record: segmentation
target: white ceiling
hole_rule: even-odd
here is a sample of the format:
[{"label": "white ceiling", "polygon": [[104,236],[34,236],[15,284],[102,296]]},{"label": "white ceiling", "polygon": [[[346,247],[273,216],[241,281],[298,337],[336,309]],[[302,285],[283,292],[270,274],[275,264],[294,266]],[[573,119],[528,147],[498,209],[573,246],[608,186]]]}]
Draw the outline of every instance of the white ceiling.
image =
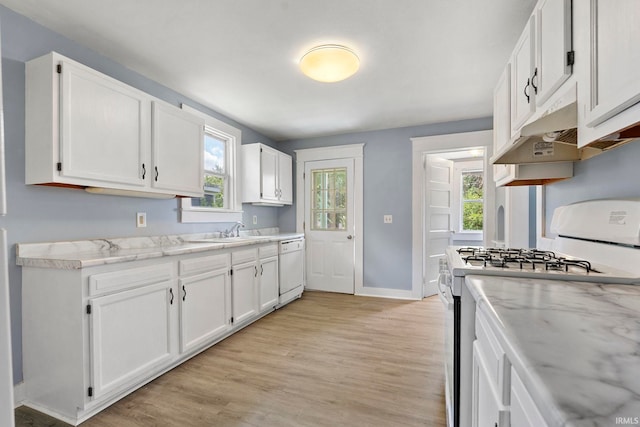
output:
[{"label": "white ceiling", "polygon": [[[409,126],[491,116],[493,88],[524,25],[535,4],[533,0],[134,0],[0,0],[1,4],[148,77],[276,140],[284,140],[361,131]],[[299,72],[296,61],[312,46],[324,43],[344,44],[353,48],[361,59],[361,68],[356,75],[342,82],[330,84],[310,80]]]}]

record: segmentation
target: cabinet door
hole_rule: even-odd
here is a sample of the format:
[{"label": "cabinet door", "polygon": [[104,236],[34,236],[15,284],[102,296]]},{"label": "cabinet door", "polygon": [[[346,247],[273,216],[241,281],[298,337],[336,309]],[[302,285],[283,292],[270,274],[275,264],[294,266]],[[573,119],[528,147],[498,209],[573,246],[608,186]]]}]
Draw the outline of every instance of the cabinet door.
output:
[{"label": "cabinet door", "polygon": [[[640,101],[640,80],[637,75],[640,67],[640,49],[637,48],[640,43],[640,8],[637,0],[618,0],[614,1],[590,0],[590,35],[589,39],[591,44],[589,51],[590,59],[589,81],[590,99],[587,103],[586,122],[588,127],[595,127],[630,106]],[[627,126],[634,123],[623,123],[621,127]]]},{"label": "cabinet door", "polygon": [[228,269],[224,268],[185,279],[179,279],[180,325],[180,340],[181,352],[187,352],[211,341],[229,331],[231,326],[231,290]]},{"label": "cabinet door", "polygon": [[[494,387],[485,362],[483,358],[477,341],[475,341],[473,347],[472,413],[472,427],[483,427],[487,426],[502,427],[508,427],[509,417],[509,413],[504,406],[501,405],[498,395]],[[521,426],[518,423],[513,425]]]},{"label": "cabinet door", "polygon": [[93,396],[98,397],[108,392],[152,374],[172,361],[175,353],[172,347],[171,332],[171,306],[174,299],[171,295],[173,280],[96,298],[90,300],[91,313],[90,322],[91,387],[93,387]]},{"label": "cabinet door", "polygon": [[515,370],[511,368],[511,392],[510,399],[511,421],[511,425],[515,427],[546,427],[547,424],[523,384]]},{"label": "cabinet door", "polygon": [[539,0],[536,16],[536,66],[532,81],[536,98],[536,104],[540,106],[557,90],[572,73],[572,66],[567,54],[572,51],[571,40],[572,31],[571,26],[571,0]]},{"label": "cabinet door", "polygon": [[148,174],[153,188],[169,191],[176,194],[186,196],[201,197],[203,193],[204,178],[203,164],[204,148],[204,122],[199,118],[170,105],[153,102],[153,169]]},{"label": "cabinet door", "polygon": [[533,43],[534,39],[533,37],[535,18],[536,17],[532,16],[526,26],[513,52],[511,62],[512,83],[511,98],[511,116],[512,136],[516,133],[526,121],[533,114],[535,107],[535,98],[534,90],[531,84],[532,68],[534,57]]},{"label": "cabinet door", "polygon": [[[494,110],[493,121],[494,130],[493,134],[494,142],[494,154],[500,152],[505,146],[510,144],[511,136],[511,111],[510,107],[511,99],[511,63],[507,65],[499,79],[494,91],[494,102],[493,106]],[[508,165],[498,164],[494,166],[494,181],[498,181],[508,175],[513,165]]]},{"label": "cabinet door", "polygon": [[257,286],[258,276],[258,267],[257,262],[253,262],[233,266],[232,285],[232,305],[233,323],[238,324],[257,315],[258,311],[258,290]]},{"label": "cabinet door", "polygon": [[292,160],[291,156],[283,153],[279,153],[278,158],[278,176],[279,198],[281,203],[286,204],[292,204],[293,200],[293,187],[292,183],[293,179]]},{"label": "cabinet door", "polygon": [[260,262],[260,311],[264,311],[275,307],[278,303],[279,296],[278,283],[278,256],[261,259]]},{"label": "cabinet door", "polygon": [[102,183],[128,184],[141,187],[145,185],[144,170],[149,168],[148,149],[150,142],[150,100],[143,93],[89,69],[64,61],[61,65],[60,94],[60,127],[61,176],[96,181],[97,187]]},{"label": "cabinet door", "polygon": [[260,161],[261,175],[261,199],[268,201],[278,201],[278,155],[278,151],[266,146],[262,146],[261,149]]}]

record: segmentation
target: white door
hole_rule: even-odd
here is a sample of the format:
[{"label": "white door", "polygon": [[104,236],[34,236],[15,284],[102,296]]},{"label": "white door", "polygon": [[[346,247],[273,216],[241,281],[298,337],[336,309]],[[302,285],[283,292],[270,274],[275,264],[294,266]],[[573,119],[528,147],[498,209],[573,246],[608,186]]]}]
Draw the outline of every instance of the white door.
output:
[{"label": "white door", "polygon": [[332,160],[305,162],[305,236],[307,240],[306,262],[307,268],[307,276],[306,285],[307,289],[353,294],[354,288],[355,233],[354,208],[354,186],[353,179],[354,159],[336,159]]},{"label": "white door", "polygon": [[426,168],[424,189],[425,193],[425,222],[424,226],[425,234],[425,258],[423,264],[425,285],[424,296],[435,295],[438,291],[439,260],[445,258],[445,250],[451,243],[452,232],[453,170],[453,161],[440,158],[434,155],[426,155]]}]

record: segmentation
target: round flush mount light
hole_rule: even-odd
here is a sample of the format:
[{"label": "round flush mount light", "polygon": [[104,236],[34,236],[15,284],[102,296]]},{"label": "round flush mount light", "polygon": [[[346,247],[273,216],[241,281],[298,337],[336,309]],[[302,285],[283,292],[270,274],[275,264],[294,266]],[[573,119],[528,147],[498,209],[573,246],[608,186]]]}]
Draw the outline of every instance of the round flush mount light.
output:
[{"label": "round flush mount light", "polygon": [[346,79],[356,73],[359,68],[359,58],[352,49],[341,45],[328,44],[314,47],[304,54],[300,60],[299,65],[302,72],[312,79],[322,82],[337,82]]}]

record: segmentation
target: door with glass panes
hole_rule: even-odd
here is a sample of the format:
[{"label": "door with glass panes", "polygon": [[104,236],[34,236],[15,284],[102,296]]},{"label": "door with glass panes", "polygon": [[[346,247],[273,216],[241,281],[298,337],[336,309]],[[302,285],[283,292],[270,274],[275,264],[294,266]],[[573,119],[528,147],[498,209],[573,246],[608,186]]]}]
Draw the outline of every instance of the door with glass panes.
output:
[{"label": "door with glass panes", "polygon": [[354,294],[354,283],[355,231],[353,189],[353,159],[336,159],[310,162],[305,162],[305,224],[307,277],[306,285],[308,289]]}]

